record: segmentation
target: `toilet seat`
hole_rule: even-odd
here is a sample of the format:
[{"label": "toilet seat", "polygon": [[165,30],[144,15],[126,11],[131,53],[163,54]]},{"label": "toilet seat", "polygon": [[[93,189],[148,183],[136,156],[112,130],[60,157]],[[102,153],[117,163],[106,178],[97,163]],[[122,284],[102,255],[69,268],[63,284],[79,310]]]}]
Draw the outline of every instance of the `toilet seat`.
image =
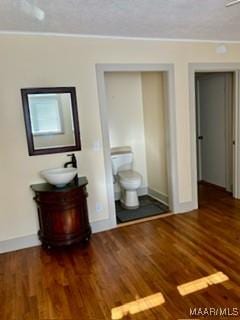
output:
[{"label": "toilet seat", "polygon": [[118,172],[119,180],[123,182],[123,181],[126,182],[131,182],[135,183],[137,182],[141,182],[141,175],[139,173],[132,170],[125,170],[127,171],[122,171]]}]

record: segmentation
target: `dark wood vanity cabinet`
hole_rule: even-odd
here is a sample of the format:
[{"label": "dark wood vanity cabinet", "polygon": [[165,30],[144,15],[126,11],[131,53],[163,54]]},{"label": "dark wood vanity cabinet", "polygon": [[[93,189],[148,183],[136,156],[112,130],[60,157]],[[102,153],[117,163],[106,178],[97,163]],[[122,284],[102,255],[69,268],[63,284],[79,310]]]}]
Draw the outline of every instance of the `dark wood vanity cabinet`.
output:
[{"label": "dark wood vanity cabinet", "polygon": [[77,184],[74,182],[62,188],[57,188],[49,184],[45,183],[32,185],[31,187],[35,194],[34,200],[35,200],[37,204],[40,229],[38,233],[40,239],[43,245],[52,246],[59,246],[68,245],[82,241],[90,240],[91,230],[88,217],[87,200],[87,195],[86,187],[88,182],[85,177],[78,178]]}]

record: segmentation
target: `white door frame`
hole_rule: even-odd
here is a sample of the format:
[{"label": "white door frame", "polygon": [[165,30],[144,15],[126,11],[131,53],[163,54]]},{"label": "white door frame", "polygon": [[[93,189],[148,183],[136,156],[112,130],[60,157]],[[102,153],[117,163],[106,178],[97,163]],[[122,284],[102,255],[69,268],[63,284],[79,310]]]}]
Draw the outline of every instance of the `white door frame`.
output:
[{"label": "white door frame", "polygon": [[[226,190],[230,192],[233,192],[233,177],[235,168],[233,166],[233,159],[234,149],[233,141],[235,138],[235,133],[233,136],[233,130],[235,126],[233,123],[234,116],[233,116],[233,102],[234,104],[233,94],[235,90],[234,84],[234,80],[236,77],[236,75],[227,73],[225,76],[225,118],[226,134],[225,139],[226,137],[226,151],[225,149],[226,155]],[[232,108],[227,108],[231,104]]]},{"label": "white door frame", "polygon": [[195,81],[195,73],[200,72],[233,72],[234,76],[234,98],[233,109],[234,115],[233,120],[235,144],[235,151],[233,157],[234,168],[233,169],[234,174],[233,179],[233,196],[238,199],[240,199],[240,139],[237,137],[240,137],[240,123],[239,100],[239,81],[240,63],[189,63],[189,87],[190,109],[190,126],[191,148],[191,157],[192,179],[192,192],[194,201],[197,207],[198,205],[197,166],[197,160],[196,127],[196,116]]},{"label": "white door frame", "polygon": [[197,176],[200,181],[202,180],[202,165],[201,160],[202,146],[197,137],[201,135],[201,132],[200,127],[201,129],[200,122],[200,86],[199,79],[196,79],[195,83],[196,97],[196,118],[197,122],[196,131],[197,152],[197,165],[198,171]]},{"label": "white door frame", "polygon": [[104,76],[106,72],[163,72],[166,74],[167,86],[166,90],[167,104],[165,112],[167,125],[167,160],[168,166],[169,206],[171,211],[176,212],[180,211],[177,170],[177,156],[176,133],[176,121],[175,92],[174,69],[174,64],[97,64],[96,67],[97,82],[100,107],[100,114],[102,131],[103,149],[105,169],[105,175],[107,190],[109,217],[108,221],[106,221],[106,226],[115,227],[116,225],[116,218],[113,181],[111,160],[110,155],[110,148],[108,124],[108,117],[106,93],[105,82],[105,78]]}]

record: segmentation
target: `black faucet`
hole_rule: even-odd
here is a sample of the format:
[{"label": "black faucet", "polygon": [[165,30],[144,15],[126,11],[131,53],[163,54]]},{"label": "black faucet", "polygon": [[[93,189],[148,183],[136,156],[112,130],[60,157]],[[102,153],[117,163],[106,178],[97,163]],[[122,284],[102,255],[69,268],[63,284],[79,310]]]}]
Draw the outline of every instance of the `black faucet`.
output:
[{"label": "black faucet", "polygon": [[[64,164],[64,168],[67,168],[70,164],[73,168],[77,168],[77,162],[75,154],[74,153],[72,154],[68,154],[67,156],[71,157],[71,161],[67,162]],[[75,184],[78,184],[78,176],[76,173],[76,177],[75,175],[74,180]]]},{"label": "black faucet", "polygon": [[71,157],[71,161],[67,162],[64,164],[64,168],[67,168],[70,164],[73,168],[77,168],[77,161],[74,153],[72,154],[68,154],[67,156]]}]

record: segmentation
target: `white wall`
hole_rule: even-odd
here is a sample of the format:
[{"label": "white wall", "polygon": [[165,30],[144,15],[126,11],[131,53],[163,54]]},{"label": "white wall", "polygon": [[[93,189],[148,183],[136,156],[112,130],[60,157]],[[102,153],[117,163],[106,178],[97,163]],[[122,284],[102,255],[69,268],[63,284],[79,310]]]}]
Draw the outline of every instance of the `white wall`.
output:
[{"label": "white wall", "polygon": [[158,193],[163,201],[168,201],[168,186],[167,165],[166,134],[167,127],[166,129],[165,113],[164,109],[165,105],[164,78],[164,74],[160,72],[144,72],[142,75],[143,108],[144,112],[144,124],[146,147],[147,177],[148,175],[148,187],[153,191]]},{"label": "white wall", "polygon": [[198,75],[199,87],[199,100],[200,130],[199,134],[203,136],[203,140],[198,141],[201,145],[200,163],[201,167],[201,177],[199,179],[219,186],[226,187],[226,112],[225,79],[225,74],[222,73],[218,74],[214,74]]},{"label": "white wall", "polygon": [[145,143],[143,113],[143,105],[141,79],[141,73],[137,72],[109,72],[105,74],[105,79],[107,102],[110,145],[110,147],[131,146],[134,156],[133,169],[140,173],[142,175],[143,179],[141,187],[147,187],[147,175],[146,164]]},{"label": "white wall", "polygon": [[[240,58],[240,44],[227,44],[227,53],[222,55],[216,54],[216,44],[210,43],[172,42],[156,41],[82,38],[78,37],[48,36],[0,35],[0,86],[1,90],[0,99],[0,233],[0,241],[18,237],[36,234],[38,226],[36,207],[32,199],[33,195],[29,187],[30,184],[41,181],[38,173],[42,169],[62,165],[66,160],[66,154],[61,154],[30,157],[28,155],[21,101],[20,88],[29,87],[52,86],[75,86],[77,91],[82,147],[82,151],[76,153],[79,165],[79,175],[87,175],[89,182],[89,197],[88,201],[90,218],[91,222],[101,221],[109,217],[105,177],[103,151],[94,149],[93,144],[102,140],[96,77],[96,63],[173,63],[175,79],[177,155],[177,166],[179,201],[184,204],[192,201],[191,168],[190,121],[189,104],[189,76],[188,63],[194,63],[238,62]],[[102,212],[96,212],[95,207],[96,202],[100,202],[102,206]]]}]

